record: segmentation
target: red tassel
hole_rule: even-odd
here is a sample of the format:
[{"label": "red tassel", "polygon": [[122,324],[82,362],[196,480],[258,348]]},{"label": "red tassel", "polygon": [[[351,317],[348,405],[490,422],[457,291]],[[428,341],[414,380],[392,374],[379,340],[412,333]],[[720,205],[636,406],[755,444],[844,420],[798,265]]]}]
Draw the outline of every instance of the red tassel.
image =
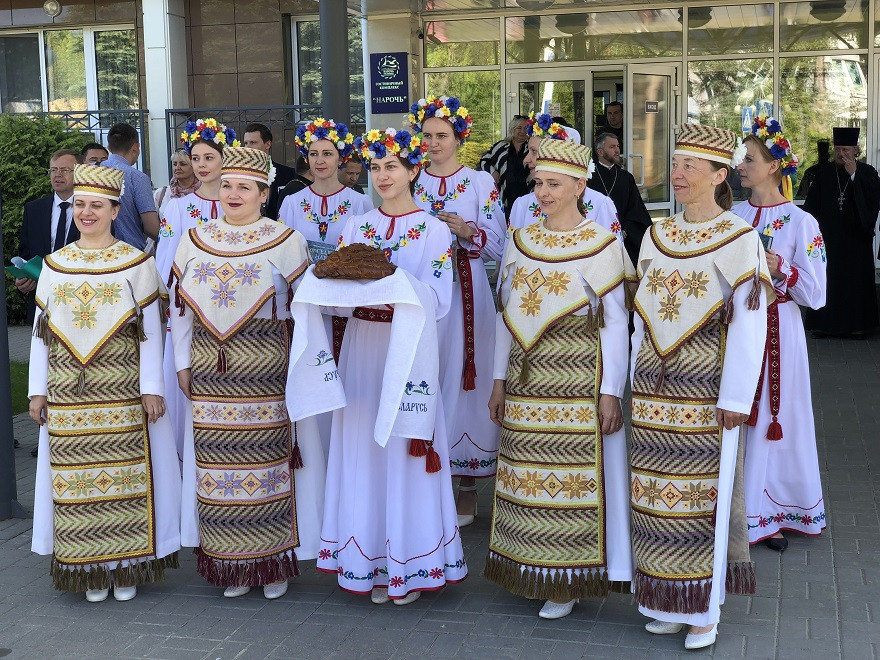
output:
[{"label": "red tassel", "polygon": [[411,439],[409,449],[409,455],[415,457],[422,457],[428,455],[428,447],[426,441],[421,439]]},{"label": "red tassel", "polygon": [[298,443],[298,437],[296,424],[295,421],[293,425],[294,431],[294,444],[290,461],[291,468],[294,470],[301,469],[304,467],[302,456]]},{"label": "red tassel", "polygon": [[783,433],[781,425],[775,417],[774,418],[770,425],[766,436],[768,440],[777,441],[783,439]]},{"label": "red tassel", "polygon": [[476,367],[472,360],[468,360],[464,372],[464,385],[463,387],[464,391],[470,391],[475,390]]},{"label": "red tassel", "polygon": [[277,321],[277,294],[273,294],[272,299],[272,319],[273,321]]},{"label": "red tassel", "polygon": [[749,417],[746,423],[747,425],[752,427],[756,426],[757,422],[758,412],[758,401],[753,401]]},{"label": "red tassel", "polygon": [[441,465],[438,453],[433,449],[433,441],[428,444],[426,460],[426,472],[430,474],[438,472],[441,470]]},{"label": "red tassel", "polygon": [[748,309],[754,311],[758,309],[760,305],[760,280],[758,275],[756,272],[753,282],[752,288],[747,299],[747,305]]},{"label": "red tassel", "polygon": [[222,345],[218,349],[217,372],[221,374],[225,374],[227,370],[227,360],[226,356],[225,351]]},{"label": "red tassel", "polygon": [[172,284],[174,280],[174,276],[175,276],[173,269],[169,274],[169,276],[166,284],[166,288],[169,289],[172,287]]}]

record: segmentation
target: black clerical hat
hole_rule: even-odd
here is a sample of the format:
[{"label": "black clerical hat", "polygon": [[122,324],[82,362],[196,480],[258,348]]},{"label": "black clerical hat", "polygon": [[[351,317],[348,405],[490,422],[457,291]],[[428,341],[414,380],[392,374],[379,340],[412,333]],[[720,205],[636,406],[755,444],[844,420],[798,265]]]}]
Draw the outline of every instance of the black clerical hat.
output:
[{"label": "black clerical hat", "polygon": [[833,142],[835,146],[858,146],[858,140],[860,131],[859,127],[833,127]]}]

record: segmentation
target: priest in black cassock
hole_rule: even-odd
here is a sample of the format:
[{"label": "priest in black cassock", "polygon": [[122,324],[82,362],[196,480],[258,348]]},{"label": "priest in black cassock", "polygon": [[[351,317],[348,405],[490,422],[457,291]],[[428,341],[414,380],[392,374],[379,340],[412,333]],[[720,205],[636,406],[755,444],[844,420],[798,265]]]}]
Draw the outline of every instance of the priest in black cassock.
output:
[{"label": "priest in black cassock", "polygon": [[873,249],[874,228],[880,209],[880,179],[877,171],[871,166],[856,160],[860,153],[858,145],[859,127],[833,128],[834,152],[834,166],[819,170],[809,190],[803,208],[817,218],[822,235],[819,239],[825,244],[807,246],[821,258],[827,257],[827,302],[823,309],[806,311],[806,327],[819,335],[864,337],[878,324],[878,312]]},{"label": "priest in black cassock", "polygon": [[632,174],[620,167],[620,142],[614,133],[603,132],[597,136],[595,153],[597,165],[594,175],[587,181],[590,187],[610,197],[615,205],[624,235],[624,244],[631,261],[636,265],[642,238],[652,222],[650,215],[642,199]]}]

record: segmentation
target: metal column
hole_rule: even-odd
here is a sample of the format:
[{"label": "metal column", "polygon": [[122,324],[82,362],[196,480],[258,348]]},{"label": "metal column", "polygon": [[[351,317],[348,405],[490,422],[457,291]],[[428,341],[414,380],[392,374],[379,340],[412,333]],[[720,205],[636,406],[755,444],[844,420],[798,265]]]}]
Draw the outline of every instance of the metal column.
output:
[{"label": "metal column", "polygon": [[348,61],[349,55],[347,5],[346,0],[322,0],[319,4],[322,76],[322,103],[324,116],[350,125],[350,78]]}]

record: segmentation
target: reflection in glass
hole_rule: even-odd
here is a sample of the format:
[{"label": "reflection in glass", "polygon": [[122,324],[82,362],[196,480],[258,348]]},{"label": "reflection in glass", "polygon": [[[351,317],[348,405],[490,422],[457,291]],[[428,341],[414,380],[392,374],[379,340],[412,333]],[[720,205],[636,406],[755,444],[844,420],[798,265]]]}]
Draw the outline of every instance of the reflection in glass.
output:
[{"label": "reflection in glass", "polygon": [[46,31],[45,36],[45,49],[48,102],[48,111],[87,110],[87,102],[83,40],[83,31],[78,29],[70,30]]},{"label": "reflection in glass", "polygon": [[781,119],[787,135],[794,136],[793,145],[801,163],[799,171],[803,171],[817,161],[815,146],[818,140],[831,138],[833,126],[861,126],[860,145],[864,151],[867,125],[867,55],[841,55],[791,58],[781,58],[780,63],[780,75]]},{"label": "reflection in glass", "polygon": [[98,109],[137,109],[140,105],[138,83],[137,48],[134,30],[97,31],[94,36],[95,46],[96,73],[98,89]]},{"label": "reflection in glass", "polygon": [[[299,103],[309,105],[320,105],[322,101],[321,79],[324,74],[321,68],[320,22],[316,21],[295,21],[297,49],[297,73],[299,77]],[[357,16],[349,16],[348,20],[349,84],[352,113],[364,114],[365,105],[361,22]]]},{"label": "reflection in glass", "polygon": [[637,57],[668,57],[682,54],[682,27],[678,10],[670,9],[647,9],[641,10],[612,12],[525,16],[506,19],[507,63],[534,63],[538,62],[625,59]]},{"label": "reflection in glass", "polygon": [[520,115],[527,116],[530,112],[547,113],[565,118],[583,137],[588,135],[585,131],[584,105],[585,101],[585,84],[583,79],[577,80],[546,82],[529,81],[520,83],[518,91]]},{"label": "reflection in glass", "polygon": [[647,203],[668,201],[670,199],[668,174],[671,157],[670,150],[670,109],[671,80],[669,75],[633,73],[632,78],[633,97],[630,101],[633,109],[632,144],[627,149],[631,165],[630,170],[638,183],[643,200]]},{"label": "reflection in glass", "polygon": [[742,53],[773,52],[773,4],[766,3],[755,5],[734,5],[710,7],[689,7],[688,54],[699,56]]},{"label": "reflection in glass", "polygon": [[500,71],[485,71],[432,72],[426,74],[426,94],[443,94],[458,97],[474,119],[474,123],[471,135],[459,152],[459,162],[474,168],[480,157],[493,144],[504,136],[501,124],[501,111],[502,107]]},{"label": "reflection in glass", "polygon": [[29,112],[42,111],[41,75],[40,71],[38,35],[34,34],[0,36],[0,103],[2,112]]},{"label": "reflection in glass", "polygon": [[438,21],[427,23],[424,28],[425,56],[425,66],[430,67],[498,65],[500,58],[499,23],[497,19],[478,19],[480,20]]},{"label": "reflection in glass", "polygon": [[690,61],[688,75],[688,121],[719,127],[740,132],[743,119],[742,108],[755,105],[757,101],[773,102],[773,82],[772,59],[756,59],[704,61]]},{"label": "reflection in glass", "polygon": [[866,11],[868,4],[860,0],[813,0],[809,2],[784,3],[780,4],[780,51],[802,51],[868,48],[868,35]]}]

